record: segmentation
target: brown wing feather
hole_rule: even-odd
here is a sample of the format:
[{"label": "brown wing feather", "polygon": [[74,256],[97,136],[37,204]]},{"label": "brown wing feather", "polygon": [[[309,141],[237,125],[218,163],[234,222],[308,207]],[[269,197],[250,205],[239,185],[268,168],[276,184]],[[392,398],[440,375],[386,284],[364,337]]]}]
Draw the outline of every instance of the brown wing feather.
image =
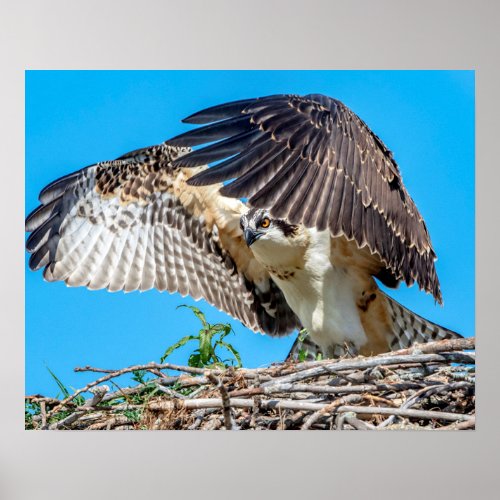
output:
[{"label": "brown wing feather", "polygon": [[[197,174],[190,180],[190,184],[199,186],[236,178],[221,189],[221,193],[233,197],[247,197],[251,205],[269,209],[275,217],[287,218],[291,223],[300,223],[320,229],[330,228],[332,236],[344,236],[355,241],[361,249],[365,245],[378,257],[380,277],[389,275],[388,284],[403,280],[408,284],[415,282],[441,302],[441,294],[434,264],[435,256],[425,224],[413,201],[404,187],[399,169],[390,151],[360,118],[339,101],[322,95],[315,94],[306,96],[280,95],[217,106],[195,114],[184,121],[194,123],[205,123],[222,120],[202,128],[207,136],[227,139],[179,158],[175,163],[179,165],[196,166],[218,159],[230,158],[221,164]],[[180,146],[203,143],[194,130],[166,142]],[[234,134],[231,127],[232,120],[235,124]],[[250,118],[243,122],[242,116]]]},{"label": "brown wing feather", "polygon": [[219,186],[193,188],[187,184],[188,178],[199,170],[183,169],[172,164],[172,160],[186,152],[186,148],[174,148],[163,144],[129,153],[114,161],[98,163],[56,181],[44,189],[40,196],[41,205],[26,219],[26,230],[32,232],[25,245],[31,254],[30,266],[33,271],[44,267],[44,277],[49,281],[63,280],[69,285],[100,289],[132,291],[154,288],[191,296],[195,299],[205,298],[208,302],[243,322],[250,329],[276,335],[288,334],[299,326],[299,321],[287,305],[282,293],[255,259],[244,243],[239,225],[239,217],[246,207],[237,200],[220,197]]}]

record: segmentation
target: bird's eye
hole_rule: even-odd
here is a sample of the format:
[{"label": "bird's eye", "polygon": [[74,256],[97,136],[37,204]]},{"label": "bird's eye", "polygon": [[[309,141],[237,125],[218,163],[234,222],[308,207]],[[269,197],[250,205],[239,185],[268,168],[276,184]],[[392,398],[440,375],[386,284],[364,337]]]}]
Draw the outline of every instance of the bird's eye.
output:
[{"label": "bird's eye", "polygon": [[260,226],[263,228],[268,228],[270,225],[270,219],[266,217],[267,218],[262,219],[261,223],[260,221]]}]

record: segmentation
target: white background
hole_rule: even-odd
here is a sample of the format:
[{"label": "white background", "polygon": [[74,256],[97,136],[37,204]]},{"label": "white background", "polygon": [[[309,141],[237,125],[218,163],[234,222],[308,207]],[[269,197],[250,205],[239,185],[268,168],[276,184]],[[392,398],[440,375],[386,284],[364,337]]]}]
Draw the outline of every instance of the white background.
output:
[{"label": "white background", "polygon": [[[495,317],[498,310],[498,191],[499,50],[500,46],[498,1],[331,1],[309,0],[299,3],[277,0],[211,1],[108,1],[27,0],[3,2],[0,14],[1,94],[1,254],[0,321],[1,414],[0,433],[0,499],[142,498],[155,497],[187,499],[194,498],[397,498],[495,498],[498,494],[499,455],[498,440],[498,323]],[[479,342],[478,431],[470,432],[295,433],[291,432],[28,432],[23,430],[24,356],[23,222],[24,156],[24,69],[98,69],[244,69],[476,69],[477,97],[477,333]]]}]

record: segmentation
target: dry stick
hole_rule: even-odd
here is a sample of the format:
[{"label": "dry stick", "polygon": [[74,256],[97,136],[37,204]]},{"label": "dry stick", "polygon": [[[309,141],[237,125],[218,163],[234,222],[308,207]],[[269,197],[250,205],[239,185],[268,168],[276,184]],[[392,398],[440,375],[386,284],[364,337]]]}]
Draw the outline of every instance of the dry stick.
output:
[{"label": "dry stick", "polygon": [[[283,392],[296,390],[302,392],[307,392],[308,387],[314,390],[317,387],[319,391],[328,393],[342,392],[344,393],[355,392],[369,391],[374,389],[373,385],[355,386],[346,387],[342,386],[338,387],[318,386],[309,386],[306,384],[280,384],[279,386],[266,388],[265,393],[270,394],[274,392]],[[134,394],[147,386],[141,386],[137,388],[126,388],[114,393],[106,394],[102,401],[108,401],[122,395]],[[380,390],[391,390],[408,388],[412,388],[417,384],[406,383],[401,384],[376,384],[376,388]],[[264,391],[261,389],[255,390],[251,388],[240,391],[235,391],[229,396],[261,394]],[[59,403],[58,399],[46,398],[52,404]],[[28,397],[33,400],[40,400],[43,398],[36,396]],[[196,392],[204,390],[201,386]],[[200,379],[205,379],[205,377],[200,377]],[[101,379],[94,383],[99,383]],[[157,382],[155,380],[149,382]]]},{"label": "dry stick", "polygon": [[363,397],[353,394],[338,399],[324,406],[319,410],[312,414],[301,427],[301,430],[305,430],[310,429],[313,424],[317,422],[321,417],[331,412],[334,413],[336,409],[340,406],[346,405],[348,403],[357,403],[363,400]]},{"label": "dry stick", "polygon": [[461,362],[474,363],[474,358],[471,354],[455,353],[442,353],[440,354],[419,354],[399,356],[389,355],[378,356],[371,358],[366,358],[351,360],[346,360],[338,362],[333,362],[274,379],[263,384],[262,387],[269,387],[277,384],[294,382],[316,376],[326,374],[334,374],[338,371],[372,368],[372,367],[396,364],[414,363],[445,362]]},{"label": "dry stick", "polygon": [[[467,420],[472,419],[471,415],[467,415],[445,412],[404,409],[399,408],[381,407],[345,406],[341,406],[337,408],[337,412],[354,412],[358,414],[368,414],[395,415],[416,418],[454,421]],[[170,411],[174,409],[191,409],[214,408],[223,408],[222,400],[218,398],[201,398],[196,400],[175,401],[175,404],[171,401],[150,402],[147,407],[150,411]],[[283,409],[313,411],[317,411],[322,409],[329,404],[321,403],[313,403],[305,401],[287,400],[261,400],[261,408],[266,409]],[[232,408],[252,408],[254,403],[249,399],[230,398],[230,404]]]},{"label": "dry stick", "polygon": [[137,365],[113,371],[91,368],[92,367],[75,368],[75,371],[98,371],[107,373],[108,374],[88,384],[84,387],[78,390],[72,395],[63,400],[54,408],[49,412],[48,416],[49,418],[80,394],[87,391],[91,388],[96,386],[101,383],[124,374],[139,370],[168,369],[191,372],[196,369],[195,373],[199,373],[203,374],[205,370],[188,367],[181,367],[177,365],[167,364],[150,363],[146,365]]},{"label": "dry stick", "polygon": [[31,401],[31,402],[39,404],[43,401],[46,405],[56,405],[60,403],[60,400],[55,398],[49,397],[45,397],[41,395],[27,395],[29,396],[25,396],[25,400]]},{"label": "dry stick", "polygon": [[106,394],[102,400],[102,402],[106,402],[118,398],[122,397],[126,398],[128,396],[134,395],[140,393],[150,385],[156,382],[156,379],[152,379],[145,384],[140,384],[134,387],[119,388],[117,391]]},{"label": "dry stick", "polygon": [[[429,387],[425,387],[419,390],[408,399],[400,408],[403,409],[408,409],[415,404],[421,400],[433,394],[439,393],[445,390],[449,390],[449,391],[471,386],[472,384],[465,382],[455,382],[457,383],[442,384]],[[377,429],[382,429],[393,423],[396,417],[395,415],[391,415],[390,417],[377,426]]]},{"label": "dry stick", "polygon": [[[107,373],[107,375],[87,385],[59,403],[56,407],[51,410],[47,416],[49,418],[83,392],[85,392],[103,382],[127,373],[137,370],[156,370],[169,369],[191,373],[201,374],[205,370],[164,363],[165,364],[150,363],[145,365],[137,365],[114,371],[88,367],[78,368],[74,371],[97,371]],[[311,363],[325,365],[325,369],[318,365],[319,371],[310,371],[311,362],[295,365],[295,370],[301,370],[308,372],[305,376],[301,376],[295,379],[299,380],[320,374],[344,370],[360,368],[359,362],[348,365],[342,362],[332,364],[329,360]],[[427,351],[438,352],[442,350],[461,349],[472,349],[474,345],[474,339],[455,339],[451,340],[419,345],[417,349],[421,352]],[[402,352],[415,352],[415,347],[387,355],[361,360],[361,364],[367,367],[376,365],[387,364],[386,358],[390,355],[393,363],[402,361],[397,357]],[[237,372],[246,378],[255,378],[260,373],[282,372],[284,367],[268,368],[249,370],[242,369]],[[474,359],[472,355],[463,355],[456,358],[464,362],[473,363]],[[269,382],[272,384],[285,382],[286,376]],[[415,359],[415,362],[426,362],[421,358]],[[217,374],[223,374],[225,371],[213,370]],[[452,357],[448,355],[446,361],[453,361]],[[402,363],[408,363],[408,359],[404,359]],[[207,382],[198,380],[198,384]],[[439,357],[438,362],[444,360]],[[366,362],[372,359],[371,363]]]},{"label": "dry stick", "polygon": [[112,427],[120,425],[133,424],[134,422],[127,417],[120,415],[113,417],[102,422],[98,422],[90,425],[88,429],[91,430],[99,430],[103,429],[110,430]]},{"label": "dry stick", "polygon": [[[466,339],[456,339],[446,340],[424,344],[418,344],[411,348],[380,355],[375,357],[363,359],[378,359],[381,357],[391,356],[395,359],[400,355],[412,354],[416,352],[427,353],[436,353],[444,351],[467,349],[473,349],[475,344],[475,338],[468,338]],[[147,364],[137,365],[118,370],[104,369],[88,366],[75,368],[74,372],[84,372],[89,371],[103,373],[108,373],[113,378],[129,372],[140,370],[154,371],[167,369],[200,375],[204,375],[206,370],[202,368],[189,367],[166,363],[161,364],[152,362]],[[267,373],[274,370],[282,371],[284,368],[276,367],[268,367],[270,368],[250,369],[239,369],[238,372],[249,378],[254,378],[261,373]],[[332,360],[324,360],[320,361],[306,362],[292,365],[294,372],[301,371],[318,366],[330,365]],[[223,375],[226,370],[213,370],[212,373],[219,375]],[[348,359],[344,361],[352,361]],[[109,380],[109,378],[103,380]]]},{"label": "dry stick", "polygon": [[377,402],[383,403],[392,406],[397,407],[397,405],[391,401],[385,398],[371,394],[366,394],[365,393],[364,398],[368,400],[372,403]]},{"label": "dry stick", "polygon": [[404,354],[411,354],[417,350],[425,354],[435,353],[458,350],[471,350],[475,348],[475,337],[466,338],[450,339],[433,342],[422,344],[416,344],[411,347],[394,352],[395,355]]},{"label": "dry stick", "polygon": [[468,420],[472,419],[471,415],[458,414],[454,413],[422,410],[413,410],[411,409],[405,410],[398,408],[374,407],[343,406],[343,407],[338,408],[338,411],[351,411],[360,414],[374,414],[389,415],[393,414],[399,416],[403,416],[407,417],[434,420],[442,420],[457,421]]},{"label": "dry stick", "polygon": [[232,391],[230,394],[231,397],[251,396],[262,394],[268,395],[281,392],[299,392],[323,394],[336,394],[361,393],[373,391],[398,391],[412,389],[420,389],[422,384],[409,382],[405,383],[396,383],[392,384],[384,383],[353,385],[330,386],[328,385],[302,384],[284,383],[264,388],[258,387],[253,387]]},{"label": "dry stick", "polygon": [[[195,377],[179,377],[175,383],[177,384],[179,388],[183,388],[187,387],[210,384],[210,381],[206,377],[200,376]],[[272,377],[268,375],[263,375],[255,374],[255,376],[250,374],[241,374],[239,370],[236,373],[243,376],[243,378],[251,380],[255,380],[255,377],[259,376],[261,378],[265,381],[272,380]],[[214,375],[217,375],[223,379],[223,380],[231,378],[224,372],[213,371]],[[165,381],[162,379],[160,379],[155,382],[164,386],[174,385],[171,381]]]},{"label": "dry stick", "polygon": [[299,411],[293,415],[290,416],[285,422],[286,425],[288,422],[287,428],[292,427],[295,425],[297,425],[301,422],[302,422],[307,412],[303,411]]},{"label": "dry stick", "polygon": [[[250,424],[249,424],[251,428],[256,428],[256,421],[260,411],[260,403],[261,401],[260,392],[258,392],[253,398],[253,404],[251,417],[250,422]],[[255,380],[253,389],[258,391],[260,390],[260,377],[257,377]]]},{"label": "dry stick", "polygon": [[[48,428],[52,430],[60,429],[60,428],[68,426],[78,420],[90,410],[92,410],[101,402],[105,395],[109,390],[109,386],[100,386],[90,390],[93,394],[93,397],[85,402],[85,404],[77,409],[74,413],[70,414],[69,416],[62,420],[51,424]],[[47,428],[47,424],[42,425],[42,429]]]},{"label": "dry stick", "polygon": [[343,427],[345,422],[348,415],[354,415],[353,411],[348,413],[347,412],[345,413],[338,413],[336,417],[334,422],[336,431],[337,430],[343,430]]},{"label": "dry stick", "polygon": [[367,422],[365,422],[356,418],[356,414],[353,412],[348,412],[340,414],[344,416],[344,421],[348,424],[355,428],[357,430],[373,430],[377,428],[373,425]]},{"label": "dry stick", "polygon": [[[411,347],[387,353],[383,353],[376,356],[369,357],[369,359],[373,359],[379,357],[391,356],[396,357],[403,355],[422,354],[434,354],[442,352],[450,351],[471,350],[475,348],[475,338],[473,337],[467,338],[451,339],[421,344],[415,344]],[[308,361],[296,364],[291,366],[293,372],[300,371],[328,364],[332,361],[330,358],[318,361]],[[352,360],[354,358],[343,358],[339,362]]]},{"label": "dry stick", "polygon": [[[75,372],[91,371],[95,372],[108,373],[108,375],[99,379],[73,395],[62,402],[61,404],[69,402],[77,395],[91,387],[105,381],[133,371],[142,370],[156,371],[166,369],[204,375],[206,370],[201,368],[188,367],[167,363],[160,364],[152,362],[147,364],[131,366],[120,370],[113,370],[96,368],[88,366],[74,368]],[[391,357],[394,363],[400,363],[400,360],[394,361],[400,354],[411,354],[416,351],[437,353],[443,351],[455,349],[474,349],[475,341],[474,337],[465,339],[458,339],[446,340],[425,344],[420,344],[409,349],[405,349],[391,353],[369,358],[362,358],[360,364],[369,367],[376,366],[377,362],[366,365],[366,361],[371,360],[385,360],[386,357]],[[331,360],[325,360],[313,362],[305,362],[294,365],[294,371],[304,371],[313,365],[318,367],[328,366],[327,372],[336,368],[345,370],[358,368],[359,363],[353,362],[347,358],[346,363],[351,362],[350,365],[344,366],[342,361],[335,363],[333,368]],[[274,370],[273,366],[269,368],[251,369],[239,369],[238,373],[243,375],[246,378],[254,378],[261,373],[267,373]],[[212,370],[211,372],[217,375],[224,375],[226,370]],[[471,354],[467,354],[467,362],[474,362]],[[404,358],[403,363],[413,362]],[[417,359],[416,363],[423,362]],[[436,361],[442,361],[442,359],[436,359]],[[379,364],[389,364],[384,362]]]},{"label": "dry stick", "polygon": [[183,399],[187,399],[188,397],[170,388],[162,386],[161,384],[157,384],[156,387],[159,391],[164,393],[174,398]]},{"label": "dry stick", "polygon": [[187,399],[193,399],[197,397],[198,395],[199,394],[206,389],[206,387],[202,386],[195,390],[187,396]]},{"label": "dry stick", "polygon": [[227,391],[220,379],[219,379],[213,374],[208,371],[206,373],[207,378],[218,388],[221,395],[223,409],[224,423],[226,430],[235,430],[235,426],[232,419],[231,412],[231,405],[229,396]]},{"label": "dry stick", "polygon": [[87,371],[102,373],[107,373],[111,374],[119,372],[125,373],[135,371],[146,370],[146,371],[170,369],[171,370],[202,375],[206,372],[201,368],[183,366],[167,363],[160,364],[155,362],[151,362],[146,364],[132,366],[124,369],[113,370],[111,369],[104,369],[92,367],[88,365],[84,367],[77,367],[73,370],[76,372],[89,372]]},{"label": "dry stick", "polygon": [[42,428],[46,426],[47,422],[46,405],[45,401],[40,401],[40,406],[41,418]]},{"label": "dry stick", "polygon": [[84,405],[83,406],[87,408],[92,408],[96,406],[102,401],[105,396],[108,391],[109,393],[109,387],[105,385],[97,387],[96,387],[91,390],[91,391],[93,395],[92,399],[86,401]]},{"label": "dry stick", "polygon": [[188,430],[194,430],[198,428],[202,423],[204,418],[209,410],[205,409],[201,409],[203,410],[199,410],[194,413],[195,419],[195,420],[192,425],[188,426]]},{"label": "dry stick", "polygon": [[473,417],[469,420],[461,422],[455,422],[446,426],[444,426],[433,430],[463,430],[475,428],[475,416],[471,416]]},{"label": "dry stick", "polygon": [[[65,418],[48,426],[48,429],[52,430],[56,430],[61,428],[66,427],[78,420],[81,416],[82,416],[87,412],[84,410],[82,411],[76,411]],[[47,425],[43,426],[42,425],[42,429],[47,429]]]},{"label": "dry stick", "polygon": [[[198,368],[167,363],[160,364],[155,362],[151,362],[146,364],[132,366],[122,369],[113,370],[111,369],[103,369],[89,366],[73,368],[75,372],[93,372],[113,374],[116,373],[122,374],[133,371],[144,370],[148,371],[159,370],[171,370],[200,375],[204,375],[206,371],[206,368]],[[255,378],[260,373],[267,372],[280,371],[284,369],[280,366],[276,367],[269,367],[252,369],[238,368],[237,372],[248,378]],[[217,369],[211,369],[210,372],[219,376],[225,374],[227,370]]]}]

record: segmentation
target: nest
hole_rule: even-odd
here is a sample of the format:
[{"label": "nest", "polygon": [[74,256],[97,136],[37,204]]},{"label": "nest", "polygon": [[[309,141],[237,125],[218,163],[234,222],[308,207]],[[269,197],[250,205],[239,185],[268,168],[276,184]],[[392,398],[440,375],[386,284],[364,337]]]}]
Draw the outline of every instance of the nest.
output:
[{"label": "nest", "polygon": [[[128,367],[121,370],[105,370],[89,367],[75,370],[106,373],[98,379],[63,399],[47,398],[39,395],[27,397],[26,428],[34,429],[103,430],[107,429],[248,430],[303,430],[308,429],[331,430],[428,429],[454,430],[475,428],[475,367],[474,338],[434,342],[378,356],[322,360],[299,363],[287,362],[256,369],[204,369],[168,364],[153,363]],[[140,374],[137,385],[111,392],[108,385],[126,373]],[[145,380],[146,372],[152,378]]]}]

